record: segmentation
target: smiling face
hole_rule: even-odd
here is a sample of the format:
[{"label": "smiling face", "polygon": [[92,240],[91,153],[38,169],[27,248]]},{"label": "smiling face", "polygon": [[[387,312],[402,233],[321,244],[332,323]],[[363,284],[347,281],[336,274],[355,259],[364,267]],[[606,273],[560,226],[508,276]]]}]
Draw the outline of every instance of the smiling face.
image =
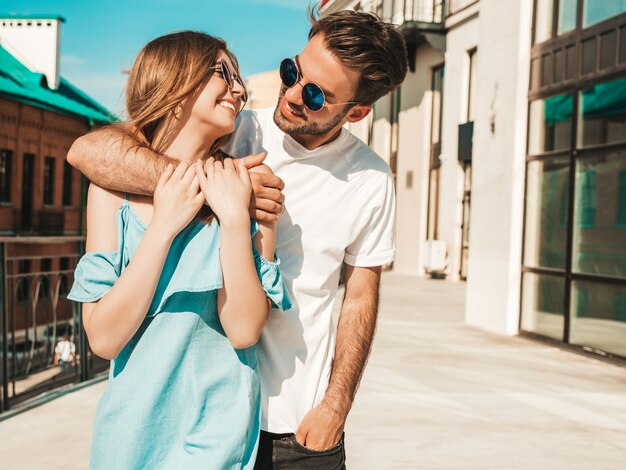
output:
[{"label": "smiling face", "polygon": [[[367,105],[341,104],[353,100],[359,81],[359,73],[343,65],[330,51],[324,44],[324,38],[321,33],[313,36],[301,53],[297,56],[296,60],[300,74],[300,81],[289,89],[282,83],[277,107],[274,114],[274,121],[282,131],[293,136],[298,140],[306,139],[306,136],[330,136],[336,133],[346,121],[355,122],[365,117],[371,108]],[[319,111],[310,111],[304,104],[302,100],[302,87],[311,82],[317,84],[324,92],[327,104]]]},{"label": "smiling face", "polygon": [[[183,105],[183,115],[189,115],[189,124],[198,126],[207,126],[211,128],[214,135],[225,135],[234,131],[235,120],[239,110],[243,107],[242,97],[244,93],[244,88],[238,81],[234,81],[232,91],[218,70],[210,76],[201,86],[197,92]],[[221,50],[217,57],[217,66],[221,60],[225,62],[234,74],[239,73],[226,52]]]}]

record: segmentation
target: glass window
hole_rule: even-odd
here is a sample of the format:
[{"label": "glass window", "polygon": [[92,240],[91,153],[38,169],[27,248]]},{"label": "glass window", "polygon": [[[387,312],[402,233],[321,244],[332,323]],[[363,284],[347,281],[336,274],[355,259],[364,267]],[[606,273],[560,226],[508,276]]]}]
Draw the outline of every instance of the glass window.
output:
[{"label": "glass window", "polygon": [[45,258],[40,261],[40,272],[44,273],[41,277],[41,281],[40,290],[39,294],[40,298],[50,298],[50,285],[51,285],[49,272],[51,271],[52,267],[52,260],[49,258]]},{"label": "glass window", "polygon": [[0,150],[0,202],[11,202],[11,175],[12,153],[11,151],[4,149]]},{"label": "glass window", "polygon": [[594,227],[596,218],[596,207],[597,203],[596,192],[596,170],[586,169],[578,172],[577,175],[575,211],[576,211],[576,222],[579,227],[588,228]]},{"label": "glass window", "polygon": [[598,84],[581,92],[580,97],[579,123],[577,141],[579,147],[608,144],[622,141],[626,141],[626,77],[616,80]]},{"label": "glass window", "polygon": [[535,30],[535,37],[534,42],[539,43],[549,39],[552,37],[552,24],[554,5],[554,0],[537,0],[536,5]]},{"label": "glass window", "polygon": [[567,217],[569,190],[569,158],[563,157],[553,159],[528,162],[525,225],[524,264],[528,266],[565,269],[567,229]]},{"label": "glass window", "polygon": [[559,3],[558,26],[558,33],[559,35],[573,30],[576,26],[577,0],[560,0]]},{"label": "glass window", "polygon": [[583,28],[600,22],[620,14],[626,12],[626,0],[584,0],[583,17]]},{"label": "glass window", "polygon": [[570,342],[574,344],[589,346],[611,353],[626,357],[626,286],[614,285],[608,285],[590,282],[574,281],[572,285],[571,300],[571,309]]},{"label": "glass window", "polygon": [[522,307],[522,319],[521,326],[523,330],[547,336],[559,340],[563,340],[564,324],[564,309],[565,281],[562,277],[529,273],[524,273],[523,278]]},{"label": "glass window", "polygon": [[529,128],[529,154],[538,154],[550,151],[569,149],[571,145],[570,141],[571,135],[571,126],[573,110],[573,97],[569,94],[550,97],[546,99],[533,101],[530,105]]},{"label": "glass window", "polygon": [[44,161],[44,184],[43,199],[43,203],[47,205],[54,205],[54,187],[55,159],[52,157],[46,157]]},{"label": "glass window", "polygon": [[63,202],[62,202],[64,206],[71,206],[72,202],[72,176],[73,172],[72,167],[67,161],[64,163],[63,186]]},{"label": "glass window", "polygon": [[467,122],[474,120],[475,114],[477,90],[477,49],[468,50],[468,84],[467,88],[468,90],[467,113]]},{"label": "glass window", "polygon": [[572,268],[574,272],[626,277],[626,214],[626,150],[605,152],[596,156],[579,159],[576,165],[576,177],[574,217],[573,256]]}]

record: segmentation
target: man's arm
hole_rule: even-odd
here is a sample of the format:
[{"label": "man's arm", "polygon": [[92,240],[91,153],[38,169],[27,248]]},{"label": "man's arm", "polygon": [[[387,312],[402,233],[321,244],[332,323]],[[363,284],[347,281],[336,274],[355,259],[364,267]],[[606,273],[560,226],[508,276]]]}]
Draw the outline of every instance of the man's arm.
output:
[{"label": "man's arm", "polygon": [[297,441],[313,450],[323,450],[332,447],[340,440],[348,413],[352,405],[371,347],[376,325],[381,267],[354,267],[346,264],[346,288],[338,325],[334,357],[328,389],[322,402],[305,416],[296,434]]},{"label": "man's arm", "polygon": [[[68,162],[98,186],[107,189],[135,194],[152,195],[160,176],[169,163],[177,165],[178,161],[139,145],[129,126],[111,126],[102,128],[78,138],[69,150],[67,157]],[[283,210],[284,196],[281,192],[284,186],[281,179],[272,174],[258,173],[250,173],[254,195],[250,215],[260,221],[275,222]],[[265,158],[265,154],[246,156],[244,161],[248,169],[260,165]]]},{"label": "man's arm", "polygon": [[81,137],[76,140],[68,152],[67,159],[69,163],[80,171],[90,180],[98,186],[108,189],[136,194],[149,195],[153,194],[160,176],[170,162],[175,165],[179,162],[139,145],[129,128],[117,127],[104,127]]}]

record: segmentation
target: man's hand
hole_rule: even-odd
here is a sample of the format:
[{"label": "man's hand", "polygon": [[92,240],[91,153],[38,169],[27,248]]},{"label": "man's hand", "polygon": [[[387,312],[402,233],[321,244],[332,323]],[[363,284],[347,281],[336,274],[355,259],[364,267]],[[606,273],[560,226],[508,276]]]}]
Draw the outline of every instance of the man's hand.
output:
[{"label": "man's hand", "polygon": [[[284,185],[283,181],[270,171],[251,171],[250,176],[252,183],[253,194],[250,209],[250,216],[261,222],[275,222],[283,211],[284,196],[282,192]],[[256,155],[251,155],[243,158],[246,168],[250,170],[261,165],[267,154],[263,152]]]},{"label": "man's hand", "polygon": [[326,450],[334,446],[340,441],[343,431],[345,425],[346,417],[323,402],[316,407],[309,411],[302,421],[296,433],[296,440],[302,445],[312,450],[321,451]]}]

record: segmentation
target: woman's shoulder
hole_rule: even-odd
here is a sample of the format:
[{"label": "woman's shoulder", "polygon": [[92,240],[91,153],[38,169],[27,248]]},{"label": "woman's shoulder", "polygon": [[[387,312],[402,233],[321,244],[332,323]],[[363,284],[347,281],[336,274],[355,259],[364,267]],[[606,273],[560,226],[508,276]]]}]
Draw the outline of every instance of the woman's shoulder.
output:
[{"label": "woman's shoulder", "polygon": [[96,204],[103,209],[108,208],[113,208],[117,209],[121,203],[123,203],[125,199],[124,193],[103,188],[93,183],[90,183],[88,191],[88,204]]}]

